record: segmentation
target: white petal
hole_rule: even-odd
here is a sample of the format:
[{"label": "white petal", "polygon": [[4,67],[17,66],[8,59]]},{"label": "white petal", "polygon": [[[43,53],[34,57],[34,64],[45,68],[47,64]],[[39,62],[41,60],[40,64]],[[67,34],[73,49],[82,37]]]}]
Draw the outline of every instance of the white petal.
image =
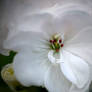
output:
[{"label": "white petal", "polygon": [[[41,15],[40,17],[39,15],[40,11],[44,9],[44,12],[47,7],[51,7],[54,3],[56,3],[57,0],[48,0],[50,1],[46,0],[48,1],[44,0],[36,0],[38,1],[34,0],[25,0],[27,1],[23,0],[22,1],[16,0],[7,0],[9,1],[4,0],[3,4],[1,9],[3,9],[0,11],[3,11],[2,14],[1,18],[3,19],[2,24],[7,25],[9,29],[9,30],[14,31],[12,30],[17,30],[18,32],[18,28],[20,30],[30,30],[30,28],[33,28],[38,30],[39,26],[40,28],[39,23],[40,25],[41,21],[45,20],[43,18],[47,16],[47,15],[46,13]],[[34,13],[38,13],[39,14],[34,14]]]},{"label": "white petal", "polygon": [[74,55],[71,53],[64,50],[63,49],[62,58],[64,62],[64,63],[59,64],[61,65],[61,69],[67,79],[69,80],[79,88],[81,88],[85,86],[85,83],[86,85],[89,79],[89,70],[90,72],[88,64],[81,58],[75,55]]},{"label": "white petal", "polygon": [[20,19],[14,21],[13,26],[14,29],[15,27],[15,30],[30,31],[37,31],[35,32],[43,31],[42,28],[43,24],[47,21],[52,19],[54,17],[49,14],[45,12],[43,13],[42,14],[39,10],[39,12],[37,12],[30,14],[22,15]]},{"label": "white petal", "polygon": [[85,60],[90,64],[92,64],[91,60],[92,62],[92,50],[91,52],[92,46],[92,28],[90,27],[89,27],[85,29],[80,31],[79,33],[75,35],[76,36],[72,38],[69,42],[65,44],[65,49],[77,55],[78,56],[79,56]]},{"label": "white petal", "polygon": [[[49,4],[49,2],[44,0],[44,2],[43,0],[39,0],[38,2],[37,1],[31,0],[26,0],[28,1],[22,0],[23,1],[15,0],[4,0],[4,2],[3,0],[1,4],[0,2],[0,52],[8,55],[7,51],[4,50],[3,46],[3,42],[6,38],[7,34],[9,38],[10,37],[13,36],[21,30],[23,31],[24,30],[32,30],[36,28],[38,31],[38,28],[41,26],[39,25],[43,23],[42,22],[44,19],[44,17],[46,21],[48,16],[46,13],[45,15],[43,14],[40,16],[39,14],[35,15],[37,14],[32,15],[32,11],[39,8],[40,10],[42,6],[45,7],[46,7],[49,6],[46,3],[48,3]],[[8,34],[8,29],[11,32],[9,33]],[[42,2],[39,2],[39,1],[43,1]],[[40,4],[43,3],[42,5]],[[11,48],[6,48],[9,49]],[[45,5],[45,4],[47,5],[45,6]],[[34,6],[34,10],[33,8]],[[10,35],[11,34],[13,35]]]},{"label": "white petal", "polygon": [[[89,87],[91,83],[90,79],[92,78],[89,78],[89,80],[87,84],[82,88],[78,89],[80,88],[78,88],[74,85],[72,85],[69,92],[89,92]],[[90,75],[90,77],[91,77],[91,76]]]},{"label": "white petal", "polygon": [[45,58],[43,54],[35,53],[37,52],[32,52],[28,50],[25,50],[19,53],[15,56],[13,64],[14,68],[15,75],[17,79],[21,84],[25,86],[29,86],[33,85],[42,86],[44,83],[43,84],[44,80],[45,74],[48,69],[49,65],[49,63]]},{"label": "white petal", "polygon": [[51,63],[55,63],[55,57],[53,55],[54,51],[52,50],[50,51],[49,51],[48,55],[48,59],[49,59]]},{"label": "white petal", "polygon": [[75,35],[68,43],[70,43],[67,45],[80,44],[80,43],[83,44],[85,46],[92,43],[92,27],[86,27],[81,30],[80,31],[80,32]]},{"label": "white petal", "polygon": [[[86,12],[86,8],[81,6],[82,5],[77,4],[73,4],[69,3],[70,4],[66,4],[60,7],[60,6],[55,7],[54,5],[54,9],[50,8],[53,10],[53,14],[52,14],[52,10],[51,12],[49,8],[49,13],[51,13],[54,17],[54,20],[50,21],[49,20],[45,26],[44,30],[47,30],[45,31],[52,35],[53,32],[53,34],[56,33],[60,33],[65,35],[65,39],[63,40],[67,41],[69,40],[73,37],[79,32],[80,32],[80,30],[86,27],[91,26],[92,26],[92,20],[90,14],[89,14],[87,10]],[[55,18],[55,14],[57,15]]]},{"label": "white petal", "polygon": [[68,92],[71,85],[71,84],[64,76],[60,70],[60,68],[57,64],[56,66],[51,66],[48,71],[45,78],[45,86],[48,90],[50,92]]},{"label": "white petal", "polygon": [[70,41],[74,36],[75,38],[75,35],[79,33],[79,32],[85,28],[90,26],[91,28],[92,25],[91,16],[85,12],[83,11],[75,11],[71,12],[70,13],[68,12],[64,18],[63,22],[64,20],[65,23],[64,24],[66,25],[66,29],[67,31],[65,33],[65,39],[63,39],[67,42]]},{"label": "white petal", "polygon": [[76,87],[74,86],[76,85],[73,85],[69,92],[89,92],[88,87],[85,86],[85,88],[80,89]]},{"label": "white petal", "polygon": [[33,50],[31,49],[36,50],[38,49],[39,50],[40,49],[44,49],[48,50],[49,47],[45,38],[46,37],[45,34],[44,34],[40,32],[36,33],[38,32],[18,32],[17,34],[11,37],[6,40],[5,40],[4,44],[4,48],[13,50],[18,51],[22,50],[26,48],[31,48],[29,49]]},{"label": "white petal", "polygon": [[75,44],[66,48],[65,49],[70,52],[84,59],[88,64],[92,65],[92,52],[91,51],[92,47],[89,46],[92,46],[91,44],[86,46],[84,45],[86,44]]},{"label": "white petal", "polygon": [[[17,50],[20,49],[20,48],[25,46],[30,47],[30,44],[32,49],[32,45],[40,47],[37,45],[39,45],[38,42],[40,42],[44,40],[49,40],[47,39],[47,35],[46,32],[44,36],[44,30],[42,30],[43,24],[47,21],[51,19],[51,15],[44,13],[46,14],[42,13],[36,13],[31,15],[22,16],[21,19],[20,19],[15,22],[16,24],[13,25],[12,29],[11,28],[10,26],[9,30],[8,37],[6,41],[4,43],[4,47],[8,49],[16,50],[17,48]],[[12,31],[10,30],[14,30]],[[34,44],[35,43],[37,44]]]}]

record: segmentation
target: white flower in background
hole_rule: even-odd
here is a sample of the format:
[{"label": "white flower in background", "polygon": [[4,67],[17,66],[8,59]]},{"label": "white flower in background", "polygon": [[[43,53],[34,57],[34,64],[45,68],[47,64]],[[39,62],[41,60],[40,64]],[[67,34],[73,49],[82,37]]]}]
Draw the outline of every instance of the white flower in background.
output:
[{"label": "white flower in background", "polygon": [[14,26],[12,27],[13,31],[10,31],[7,38],[4,42],[4,48],[7,49],[13,50],[18,52],[14,59],[13,65],[14,67],[15,75],[19,82],[25,86],[37,85],[38,86],[44,86],[51,92],[86,92],[88,89],[91,82],[91,69],[92,61],[91,63],[92,57],[92,50],[91,52],[92,46],[92,16],[88,8],[83,6],[84,5],[75,4],[71,3],[73,4],[67,4],[60,6],[56,5],[50,8],[48,8],[38,11],[30,13],[29,12],[22,15],[20,19],[16,21]]}]

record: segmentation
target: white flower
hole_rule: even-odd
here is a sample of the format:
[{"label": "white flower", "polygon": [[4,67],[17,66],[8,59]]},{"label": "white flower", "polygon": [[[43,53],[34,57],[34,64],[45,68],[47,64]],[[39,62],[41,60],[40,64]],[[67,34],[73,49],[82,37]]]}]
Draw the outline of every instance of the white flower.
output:
[{"label": "white flower", "polygon": [[51,92],[86,92],[88,89],[89,85],[91,81],[91,69],[90,69],[92,64],[91,59],[92,61],[92,50],[91,52],[92,46],[92,17],[91,13],[88,8],[82,5],[71,3],[73,4],[67,4],[60,6],[56,5],[50,8],[43,9],[39,11],[35,11],[30,14],[31,13],[24,14],[20,19],[15,22],[15,27],[14,25],[12,29],[15,31],[10,31],[10,33],[4,43],[4,48],[7,49],[13,50],[18,52],[14,59],[13,65],[14,67],[15,75],[19,82],[25,86],[37,85],[38,86],[44,86]]}]

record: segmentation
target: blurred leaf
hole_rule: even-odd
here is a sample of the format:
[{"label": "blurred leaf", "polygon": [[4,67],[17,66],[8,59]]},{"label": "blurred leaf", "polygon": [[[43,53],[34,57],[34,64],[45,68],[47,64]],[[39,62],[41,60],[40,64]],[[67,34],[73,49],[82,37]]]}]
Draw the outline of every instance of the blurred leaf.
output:
[{"label": "blurred leaf", "polygon": [[6,65],[7,64],[12,63],[13,59],[16,54],[16,52],[11,51],[9,56],[5,56],[0,54],[0,69],[1,71],[2,67]]}]

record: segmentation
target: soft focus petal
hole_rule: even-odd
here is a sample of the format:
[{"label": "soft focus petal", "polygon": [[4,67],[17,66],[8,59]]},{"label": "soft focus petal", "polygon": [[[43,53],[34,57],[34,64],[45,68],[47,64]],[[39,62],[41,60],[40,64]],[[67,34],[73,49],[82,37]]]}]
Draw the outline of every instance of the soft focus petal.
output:
[{"label": "soft focus petal", "polygon": [[0,28],[0,53],[8,56],[9,54],[9,50],[5,50],[3,46],[3,43],[6,38],[8,34],[8,30],[6,28],[5,26],[5,28],[1,29],[3,28]]},{"label": "soft focus petal", "polygon": [[[42,29],[42,25],[47,21],[52,19],[54,17],[49,14],[45,12],[46,13],[42,13],[41,14],[40,9],[38,13],[34,12],[36,13],[22,15],[20,19],[14,21],[12,25],[13,25],[12,28],[13,30],[22,31],[37,31],[35,32],[44,31]],[[11,28],[11,27],[10,26],[10,28]]]},{"label": "soft focus petal", "polygon": [[50,92],[69,92],[69,87],[70,89],[71,84],[64,76],[60,70],[60,67],[58,65],[50,67],[46,74],[45,79],[45,86],[48,90]]},{"label": "soft focus petal", "polygon": [[[23,0],[10,0],[6,1],[8,0],[3,0],[0,7],[0,13],[1,11],[0,17],[1,17],[3,21],[0,20],[0,23],[4,25],[8,25],[7,26],[10,32],[11,31],[15,31],[13,30],[20,31],[16,29],[20,28],[18,29],[23,30],[24,27],[24,31],[26,27],[27,28],[26,30],[30,28],[29,26],[30,24],[31,26],[30,21],[33,21],[35,19],[37,19],[37,21],[36,21],[35,21],[34,22],[36,26],[36,22],[37,22],[38,24],[39,20],[38,22],[37,15],[35,18],[33,17],[33,15],[31,19],[31,15],[38,12],[38,14],[41,10],[45,10],[44,11],[48,8],[52,7],[54,4],[59,3],[60,0],[25,0],[27,1]],[[38,16],[39,18],[39,15]]]},{"label": "soft focus petal", "polygon": [[26,48],[30,48],[31,51],[32,49],[36,51],[37,50],[44,49],[48,50],[49,47],[45,38],[47,36],[43,33],[39,32],[17,32],[19,33],[7,39],[4,43],[4,48],[9,49],[16,51],[20,52],[18,51],[22,50]]},{"label": "soft focus petal", "polygon": [[2,17],[3,17],[3,8],[2,4],[4,3],[0,2],[0,53],[5,55],[9,55],[9,51],[4,49],[3,47],[3,43],[6,38],[8,34],[7,26],[5,22],[4,24],[3,21],[4,21]]},{"label": "soft focus petal", "polygon": [[42,86],[44,83],[43,84],[44,80],[45,74],[48,69],[49,65],[49,63],[46,58],[43,54],[39,54],[39,52],[37,55],[37,52],[33,52],[29,51],[30,49],[26,50],[25,50],[19,53],[15,56],[13,64],[14,68],[15,75],[17,79],[21,84],[25,86],[29,86],[33,85]]},{"label": "soft focus petal", "polygon": [[[48,9],[47,13],[48,11],[48,13],[53,15],[54,19],[51,21],[47,21],[47,25],[46,23],[43,28],[48,34],[52,35],[53,32],[53,34],[56,33],[60,33],[64,35],[65,36],[64,38],[65,42],[69,40],[73,37],[78,33],[80,32],[80,30],[86,27],[92,26],[92,22],[91,15],[89,12],[89,11],[86,10],[87,8],[79,4],[74,4],[68,3],[70,4],[66,4],[62,6],[57,5],[52,7],[53,8]],[[44,12],[46,12],[45,10]]]},{"label": "soft focus petal", "polygon": [[90,45],[92,42],[92,27],[90,26],[91,27],[82,28],[84,29],[80,30],[80,32],[75,35],[68,43],[70,43],[67,45],[80,44],[84,44],[84,48],[86,45]]},{"label": "soft focus petal", "polygon": [[[64,21],[67,26],[68,24],[67,29],[68,31],[65,32],[65,40],[64,38],[65,42],[65,43],[69,41],[74,37],[75,37],[77,33],[78,35],[81,31],[82,30],[85,28],[90,27],[92,26],[92,23],[91,16],[90,16],[85,12],[78,12],[76,11],[71,14],[66,16],[66,19]],[[68,16],[68,17],[67,18],[67,16]]]},{"label": "soft focus petal", "polygon": [[61,23],[67,25],[64,27],[67,27],[63,30],[66,30],[65,35],[65,40],[64,38],[65,42],[66,42],[70,40],[77,34],[82,30],[87,27],[91,27],[92,26],[92,22],[91,17],[87,11],[82,11],[78,9],[79,10],[75,10],[68,12],[70,11],[67,11],[63,18],[62,22],[64,23]]},{"label": "soft focus petal", "polygon": [[61,65],[61,69],[67,79],[69,80],[79,88],[83,88],[85,85],[85,83],[86,85],[89,79],[90,73],[90,72],[88,64],[81,58],[75,55],[74,55],[71,53],[64,50],[63,49],[62,56],[63,57],[61,57],[64,62],[64,63],[59,64]]},{"label": "soft focus petal", "polygon": [[[57,0],[36,0],[38,1],[34,0],[10,0],[6,1],[8,0],[3,0],[1,1],[0,2],[0,52],[8,55],[6,50],[4,50],[3,46],[3,42],[6,38],[8,34],[8,38],[9,37],[13,36],[21,30],[23,31],[24,30],[32,30],[33,28],[35,29],[36,27],[37,31],[39,26],[40,28],[40,23],[43,23],[39,20],[42,18],[42,21],[44,17],[42,15],[40,19],[39,17],[41,16],[37,15],[32,15],[32,12],[39,11],[48,7],[50,7],[57,2]],[[44,16],[48,16],[46,13]],[[51,2],[53,1],[53,3]],[[9,31],[9,33],[7,32]],[[8,28],[8,31],[7,30]]]},{"label": "soft focus petal", "polygon": [[89,90],[90,80],[87,85],[86,85],[82,88],[80,89],[78,88],[74,85],[72,85],[70,91],[68,92],[89,92]]},{"label": "soft focus petal", "polygon": [[89,28],[85,28],[85,29],[80,31],[79,33],[74,36],[76,37],[73,37],[67,44],[66,42],[65,49],[77,55],[78,56],[79,56],[85,60],[90,64],[92,64],[92,50],[91,52],[92,46],[92,29],[90,26]]},{"label": "soft focus petal", "polygon": [[[90,88],[91,80],[92,79],[90,75],[90,77],[88,83],[83,88],[81,88],[80,89],[76,87],[75,85],[72,85],[69,92],[89,92],[89,88]],[[91,75],[91,74],[90,74]]]},{"label": "soft focus petal", "polygon": [[9,49],[16,50],[17,48],[17,50],[25,46],[27,47],[31,45],[31,47],[32,49],[32,46],[35,46],[40,47],[37,45],[39,45],[38,43],[42,41],[44,41],[45,41],[45,42],[42,43],[44,43],[47,41],[44,40],[49,40],[47,39],[48,37],[46,33],[44,35],[44,30],[42,30],[42,28],[43,24],[47,21],[50,21],[51,17],[51,15],[46,13],[36,13],[28,16],[24,16],[21,21],[20,20],[16,22],[19,22],[12,28],[15,30],[11,31],[9,30],[8,36],[4,43],[4,48]]}]

